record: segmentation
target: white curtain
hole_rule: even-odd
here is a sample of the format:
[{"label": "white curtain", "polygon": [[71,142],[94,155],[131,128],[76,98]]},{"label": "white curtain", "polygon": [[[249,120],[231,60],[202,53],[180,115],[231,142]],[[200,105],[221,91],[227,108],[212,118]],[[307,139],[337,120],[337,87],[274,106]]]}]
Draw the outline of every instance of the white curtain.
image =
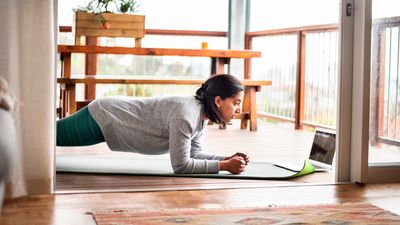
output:
[{"label": "white curtain", "polygon": [[14,198],[27,194],[47,194],[53,191],[54,154],[55,98],[55,30],[54,4],[53,0],[0,0],[1,27],[0,32],[0,75],[6,79],[14,92],[19,102],[15,117],[19,143],[18,162],[14,166],[11,178],[11,186],[8,191]]}]

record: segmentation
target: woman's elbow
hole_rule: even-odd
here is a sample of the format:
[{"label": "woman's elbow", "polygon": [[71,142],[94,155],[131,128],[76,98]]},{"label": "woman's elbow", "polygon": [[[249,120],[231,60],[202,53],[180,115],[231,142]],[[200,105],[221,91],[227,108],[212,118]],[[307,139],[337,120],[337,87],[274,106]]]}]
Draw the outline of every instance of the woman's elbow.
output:
[{"label": "woman's elbow", "polygon": [[175,175],[176,174],[192,174],[193,172],[193,170],[191,170],[191,167],[189,163],[182,163],[184,164],[176,165],[172,165],[172,167]]},{"label": "woman's elbow", "polygon": [[187,174],[185,171],[181,170],[174,170],[174,174]]},{"label": "woman's elbow", "polygon": [[179,168],[173,167],[174,174],[187,174],[191,172],[186,169],[181,167],[179,167]]}]

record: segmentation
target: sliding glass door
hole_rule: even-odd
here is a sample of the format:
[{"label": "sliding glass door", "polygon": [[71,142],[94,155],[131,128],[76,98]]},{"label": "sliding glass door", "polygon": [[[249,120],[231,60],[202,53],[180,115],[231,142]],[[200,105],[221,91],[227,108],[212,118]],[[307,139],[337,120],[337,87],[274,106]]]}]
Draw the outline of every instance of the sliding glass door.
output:
[{"label": "sliding glass door", "polygon": [[338,129],[339,133],[338,144],[339,148],[337,180],[366,183],[389,182],[400,182],[400,160],[400,14],[399,10],[400,2],[396,0],[341,0],[341,24],[340,65]]},{"label": "sliding glass door", "polygon": [[400,10],[400,1],[396,0],[372,0],[371,56],[370,91],[370,123],[369,127],[370,131],[369,136],[369,166],[372,173],[369,176],[371,180],[377,180],[378,177],[387,177],[384,179],[400,179],[398,173],[392,173],[374,172],[374,170],[380,170],[394,169],[400,165]]}]

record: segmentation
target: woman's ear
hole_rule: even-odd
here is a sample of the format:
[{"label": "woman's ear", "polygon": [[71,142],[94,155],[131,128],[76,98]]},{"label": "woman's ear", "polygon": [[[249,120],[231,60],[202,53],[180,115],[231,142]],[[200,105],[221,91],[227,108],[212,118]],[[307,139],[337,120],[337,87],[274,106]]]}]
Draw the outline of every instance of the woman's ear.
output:
[{"label": "woman's ear", "polygon": [[214,99],[214,102],[218,109],[221,107],[222,99],[220,96],[216,96]]}]

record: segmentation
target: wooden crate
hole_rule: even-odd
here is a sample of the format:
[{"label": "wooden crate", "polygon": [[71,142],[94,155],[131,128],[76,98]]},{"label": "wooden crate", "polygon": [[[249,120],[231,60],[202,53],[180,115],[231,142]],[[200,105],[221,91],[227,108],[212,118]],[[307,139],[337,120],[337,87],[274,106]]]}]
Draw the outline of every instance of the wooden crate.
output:
[{"label": "wooden crate", "polygon": [[103,28],[98,15],[92,13],[80,12],[75,12],[74,21],[73,32],[75,36],[75,44],[80,45],[80,40],[82,36],[109,37],[126,37],[135,38],[135,47],[141,47],[141,38],[143,38],[145,34],[145,15],[118,14],[110,13],[102,13],[102,15],[106,21],[110,23],[110,29],[105,29]]}]

